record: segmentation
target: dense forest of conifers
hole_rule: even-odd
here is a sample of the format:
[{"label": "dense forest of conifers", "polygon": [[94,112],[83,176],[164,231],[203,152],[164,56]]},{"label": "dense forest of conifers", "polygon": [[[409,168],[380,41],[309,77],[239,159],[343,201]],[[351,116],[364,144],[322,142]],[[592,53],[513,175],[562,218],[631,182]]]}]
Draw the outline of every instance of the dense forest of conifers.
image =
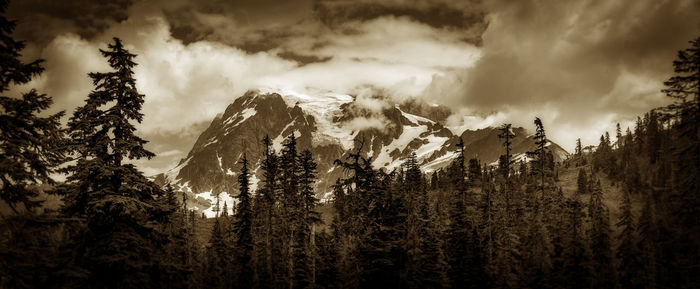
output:
[{"label": "dense forest of conifers", "polygon": [[[450,166],[431,174],[423,173],[415,156],[393,172],[371,167],[371,161],[356,150],[334,164],[344,169],[347,176],[334,184],[332,201],[320,205],[314,190],[316,165],[310,151],[298,152],[293,134],[284,142],[282,151],[275,153],[267,136],[260,144],[266,150],[261,166],[263,175],[256,192],[251,192],[249,165],[244,155],[238,178],[239,195],[232,216],[225,208],[215,219],[207,241],[201,242],[194,232],[203,221],[184,205],[186,196],[168,186],[160,188],[138,171],[129,161],[154,156],[135,133],[134,124],[144,118],[140,111],[145,96],[137,92],[132,70],[135,58],[117,38],[102,52],[113,71],[89,73],[95,88],[64,126],[59,122],[64,113],[45,115],[52,99],[32,89],[18,98],[0,96],[0,172],[1,200],[11,211],[0,219],[0,288],[570,288],[700,288],[700,235],[698,219],[700,180],[700,37],[679,53],[673,77],[666,81],[664,93],[676,100],[674,104],[651,111],[624,133],[618,126],[615,142],[606,133],[594,151],[578,148],[567,160],[557,164],[548,149],[544,125],[535,118],[536,149],[528,155],[534,161],[514,163],[510,154],[510,125],[502,126],[503,152],[497,167],[490,167],[475,159],[465,159],[464,146],[455,147],[456,158]],[[4,95],[15,85],[26,83],[43,71],[40,60],[28,63],[19,60],[23,44],[11,38],[15,23],[1,16],[0,25],[0,93]],[[614,219],[605,203],[601,178],[609,181],[623,197]],[[577,191],[565,194],[557,179],[563,170],[578,170]],[[37,198],[40,192],[62,197],[60,210],[46,210]],[[331,221],[323,223],[319,207],[330,208]],[[54,182],[52,176],[59,173],[67,176],[64,182]],[[6,11],[7,1],[0,1],[0,13]]]}]

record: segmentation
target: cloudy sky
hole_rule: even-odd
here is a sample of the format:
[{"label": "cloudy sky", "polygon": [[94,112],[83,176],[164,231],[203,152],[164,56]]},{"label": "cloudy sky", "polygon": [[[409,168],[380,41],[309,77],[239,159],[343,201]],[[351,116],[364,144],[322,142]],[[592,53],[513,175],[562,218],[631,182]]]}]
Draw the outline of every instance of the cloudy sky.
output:
[{"label": "cloudy sky", "polygon": [[138,127],[142,136],[151,141],[147,147],[159,155],[155,160],[139,164],[148,175],[170,168],[185,155],[212,118],[247,90],[264,86],[298,90],[317,89],[351,94],[363,87],[379,88],[393,101],[416,99],[450,106],[456,114],[449,118],[449,125],[475,128],[508,122],[531,129],[534,116],[542,117],[550,138],[571,151],[577,136],[586,144],[594,144],[602,132],[613,129],[617,121],[626,126],[638,115],[669,102],[659,89],[672,72],[671,64],[678,50],[688,47],[687,41],[700,36],[700,0],[638,0],[592,1],[532,0],[515,1],[497,0],[470,1],[422,0],[347,1],[343,0],[204,0],[83,0],[65,1],[43,0],[15,0],[9,5],[8,16],[19,21],[14,38],[26,40],[25,59],[45,58],[45,73],[28,85],[54,97],[54,110],[66,110],[69,114],[82,103],[92,87],[87,72],[109,70],[99,51],[114,37],[120,37],[137,56],[137,88],[146,95],[144,122]]}]

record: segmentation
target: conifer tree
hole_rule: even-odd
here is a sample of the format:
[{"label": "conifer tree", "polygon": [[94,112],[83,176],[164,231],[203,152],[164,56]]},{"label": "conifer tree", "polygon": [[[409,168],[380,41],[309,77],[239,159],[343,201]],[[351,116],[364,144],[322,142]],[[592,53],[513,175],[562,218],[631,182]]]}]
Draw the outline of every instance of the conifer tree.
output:
[{"label": "conifer tree", "polygon": [[586,174],[583,168],[581,168],[578,173],[577,182],[577,194],[581,195],[583,194],[587,194],[588,192],[589,182],[586,176]]},{"label": "conifer tree", "polygon": [[591,194],[588,208],[591,225],[589,234],[590,244],[592,255],[592,286],[596,288],[614,288],[616,280],[613,265],[612,248],[610,235],[611,231],[609,223],[609,215],[607,207],[603,204],[603,194],[600,180],[597,181],[591,185]]},{"label": "conifer tree", "polygon": [[656,222],[656,218],[651,197],[645,195],[644,204],[639,219],[637,228],[638,240],[637,247],[640,251],[640,261],[643,265],[643,269],[642,273],[643,279],[642,281],[646,288],[657,288],[657,262],[657,249],[659,234]]},{"label": "conifer tree", "polygon": [[552,257],[554,249],[550,240],[550,235],[544,222],[542,205],[540,205],[541,201],[537,201],[534,209],[534,213],[528,224],[526,235],[524,239],[523,246],[524,250],[523,255],[523,265],[521,275],[521,279],[526,283],[528,288],[551,288],[551,275],[553,268]]},{"label": "conifer tree", "polygon": [[252,257],[253,251],[252,220],[253,216],[252,209],[252,200],[250,190],[248,163],[245,153],[240,161],[242,165],[241,172],[238,176],[239,192],[237,199],[239,200],[233,217],[233,233],[235,240],[234,249],[235,251],[233,264],[237,275],[235,288],[251,288],[253,284],[253,268]]},{"label": "conifer tree", "polygon": [[534,123],[536,126],[536,132],[534,137],[536,148],[533,152],[528,152],[528,154],[536,157],[536,161],[533,170],[539,175],[540,181],[540,198],[544,198],[545,192],[545,181],[549,173],[547,163],[547,152],[546,147],[548,142],[543,125],[540,119],[537,116],[534,121]]},{"label": "conifer tree", "polygon": [[672,213],[668,222],[677,226],[673,231],[674,236],[665,246],[672,248],[674,256],[669,256],[679,268],[669,268],[677,277],[671,279],[679,283],[673,285],[690,288],[700,287],[700,267],[696,266],[700,253],[700,222],[698,218],[700,211],[700,197],[697,192],[700,191],[700,128],[700,37],[690,40],[690,47],[679,51],[677,58],[673,63],[675,74],[663,84],[667,87],[662,90],[666,95],[674,99],[675,103],[666,107],[667,114],[673,121],[673,128],[672,141],[668,151],[671,158],[671,172],[673,186],[670,190],[668,208]]},{"label": "conifer tree", "polygon": [[629,191],[625,189],[623,192],[623,200],[620,206],[620,217],[616,226],[623,228],[618,237],[618,246],[616,252],[616,256],[619,261],[618,269],[621,288],[644,288],[641,281],[642,265],[639,259],[639,253],[637,246],[637,238],[635,233],[634,218],[632,214],[632,206]]},{"label": "conifer tree", "polygon": [[294,258],[295,258],[294,279],[295,288],[306,288],[315,286],[315,278],[317,255],[316,249],[313,245],[314,235],[314,226],[320,222],[320,214],[315,209],[318,202],[315,196],[314,187],[316,180],[316,163],[314,162],[312,153],[308,150],[304,150],[299,156],[299,163],[301,170],[299,177],[299,183],[300,187],[299,196],[300,200],[297,216],[299,222],[295,237]]},{"label": "conifer tree", "polygon": [[273,269],[273,260],[281,254],[278,254],[280,249],[277,245],[275,234],[278,230],[276,226],[278,216],[277,203],[278,198],[277,194],[279,186],[278,183],[279,171],[278,166],[278,157],[272,147],[272,143],[269,137],[265,136],[262,142],[264,148],[263,157],[260,168],[263,172],[258,192],[255,199],[255,208],[254,212],[256,215],[255,221],[256,243],[256,264],[257,268],[256,272],[257,286],[261,288],[270,288],[275,275]]},{"label": "conifer tree", "polygon": [[581,158],[582,156],[582,149],[580,137],[579,139],[578,137],[576,141],[575,154],[577,158]]},{"label": "conifer tree", "polygon": [[590,267],[590,256],[586,237],[585,237],[583,224],[584,220],[584,214],[582,208],[582,204],[577,199],[567,200],[567,206],[569,210],[568,215],[568,228],[566,229],[567,239],[567,245],[565,246],[563,255],[564,259],[563,269],[564,275],[563,285],[569,288],[589,288],[591,280]]},{"label": "conifer tree", "polygon": [[152,267],[155,261],[149,258],[151,251],[160,246],[158,234],[149,223],[153,222],[153,215],[159,211],[155,197],[161,195],[160,188],[141,174],[134,165],[124,161],[150,158],[155,155],[144,148],[146,141],[135,135],[134,122],[142,122],[143,115],[140,111],[145,96],[137,91],[132,69],[136,64],[133,60],[135,56],[125,49],[120,39],[114,37],[114,43],[109,45],[107,50],[99,50],[107,60],[113,71],[101,73],[90,73],[95,89],[89,94],[84,106],[78,107],[68,122],[68,133],[72,139],[69,148],[78,161],[63,170],[68,173],[66,182],[57,188],[56,192],[64,196],[64,212],[69,215],[86,218],[88,230],[76,236],[76,252],[81,252],[74,261],[90,271],[87,282],[93,286],[106,288],[119,287],[138,287],[147,285],[152,271],[143,269]]},{"label": "conifer tree", "polygon": [[226,288],[231,280],[227,280],[226,275],[229,264],[229,258],[228,254],[230,250],[226,242],[225,233],[222,228],[218,215],[215,219],[208,244],[206,249],[207,257],[206,263],[204,267],[205,271],[204,276],[206,281],[205,286],[208,288]]},{"label": "conifer tree", "polygon": [[511,153],[511,149],[512,139],[515,135],[513,133],[511,124],[504,124],[499,128],[500,132],[498,136],[503,140],[503,144],[502,144],[505,148],[505,154],[499,158],[499,167],[504,178],[508,178],[510,171],[510,166],[512,163],[511,157],[512,157]]},{"label": "conifer tree", "polygon": [[25,46],[23,42],[14,40],[12,34],[16,25],[15,21],[9,20],[4,16],[9,1],[0,1],[0,153],[0,199],[16,213],[23,211],[30,211],[34,208],[39,206],[41,202],[36,199],[38,192],[29,186],[41,184],[55,184],[51,176],[59,164],[64,160],[64,153],[62,147],[64,135],[59,122],[64,113],[63,111],[52,115],[40,116],[53,102],[51,98],[34,90],[22,94],[21,98],[16,98],[5,96],[11,85],[19,85],[27,83],[34,77],[39,75],[44,69],[41,64],[44,60],[35,60],[25,64],[21,59],[21,52]]}]

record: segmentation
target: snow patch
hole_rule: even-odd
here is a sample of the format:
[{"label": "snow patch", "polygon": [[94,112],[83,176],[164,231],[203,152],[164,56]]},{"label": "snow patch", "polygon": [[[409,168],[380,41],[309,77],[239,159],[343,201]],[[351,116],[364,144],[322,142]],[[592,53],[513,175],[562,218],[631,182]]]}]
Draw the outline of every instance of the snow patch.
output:
[{"label": "snow patch", "polygon": [[223,126],[226,127],[226,133],[229,133],[230,129],[231,129],[237,126],[245,121],[257,113],[257,111],[254,106],[251,108],[246,108],[240,112],[238,112],[235,114],[231,116],[224,121],[223,122]]},{"label": "snow patch", "polygon": [[312,136],[313,143],[316,145],[322,145],[330,143],[339,144],[346,150],[353,148],[354,135],[358,132],[350,132],[333,121],[334,118],[342,114],[341,105],[354,101],[350,95],[327,92],[315,92],[313,94],[306,94],[287,89],[266,88],[262,90],[268,93],[279,93],[289,108],[297,105],[306,113],[314,117],[316,124],[316,129]]},{"label": "snow patch", "polygon": [[405,112],[400,109],[398,105],[394,106],[401,112],[404,117],[408,119],[411,123],[418,125],[422,123],[426,123],[431,124],[435,123],[435,122],[427,118]]},{"label": "snow patch", "polygon": [[[202,211],[207,218],[211,218],[216,217],[216,212],[214,211],[216,206],[217,196],[212,195],[212,191],[209,191],[201,193],[195,195],[195,200],[200,198],[209,201],[210,207]],[[218,194],[220,210],[223,210],[224,203],[227,203],[228,211],[229,215],[233,214],[233,209],[235,206],[235,199],[231,195],[226,192],[222,192]]]}]

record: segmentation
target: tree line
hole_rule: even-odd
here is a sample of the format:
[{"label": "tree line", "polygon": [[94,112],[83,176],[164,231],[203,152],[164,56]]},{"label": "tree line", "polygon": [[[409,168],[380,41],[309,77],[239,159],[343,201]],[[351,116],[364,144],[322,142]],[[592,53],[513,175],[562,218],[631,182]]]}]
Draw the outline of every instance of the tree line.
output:
[{"label": "tree line", "polygon": [[[265,152],[260,164],[250,164],[244,154],[239,162],[237,201],[230,216],[227,204],[214,204],[217,212],[205,243],[198,240],[197,232],[206,222],[186,206],[187,195],[168,186],[159,187],[137,170],[131,161],[156,156],[143,147],[148,142],[136,135],[134,124],[143,121],[141,109],[145,96],[137,91],[133,72],[135,57],[117,37],[101,52],[113,70],[88,74],[95,87],[63,127],[59,121],[65,113],[45,114],[53,100],[33,89],[18,98],[3,96],[14,86],[27,83],[43,71],[42,60],[25,63],[20,60],[23,43],[10,37],[16,23],[3,17],[8,1],[0,1],[0,103],[1,199],[13,213],[0,219],[0,288],[496,288],[698,288],[700,234],[697,221],[700,180],[700,38],[691,41],[691,48],[680,51],[674,64],[676,74],[665,83],[664,93],[677,100],[674,104],[651,111],[623,134],[618,124],[615,142],[606,132],[594,152],[586,152],[578,140],[575,153],[560,164],[554,161],[542,120],[535,118],[534,150],[526,154],[530,162],[516,162],[510,148],[513,134],[509,123],[500,127],[503,154],[495,167],[467,158],[463,141],[456,145],[452,164],[431,174],[422,171],[415,153],[399,168],[389,172],[372,167],[372,158],[362,154],[363,143],[334,163],[346,173],[334,184],[331,201],[321,204],[316,197],[316,163],[310,150],[299,151],[294,135],[289,136],[278,153],[267,136],[261,142]],[[47,210],[36,197],[42,192],[62,197],[59,210]],[[577,173],[575,193],[564,193],[559,176],[574,169]],[[614,190],[623,194],[614,219],[605,198]],[[251,166],[258,166],[262,177],[255,192],[251,188]],[[331,221],[324,224],[321,211],[330,211]],[[63,173],[66,181],[56,182],[51,177]],[[613,182],[606,192],[600,178]]]}]

